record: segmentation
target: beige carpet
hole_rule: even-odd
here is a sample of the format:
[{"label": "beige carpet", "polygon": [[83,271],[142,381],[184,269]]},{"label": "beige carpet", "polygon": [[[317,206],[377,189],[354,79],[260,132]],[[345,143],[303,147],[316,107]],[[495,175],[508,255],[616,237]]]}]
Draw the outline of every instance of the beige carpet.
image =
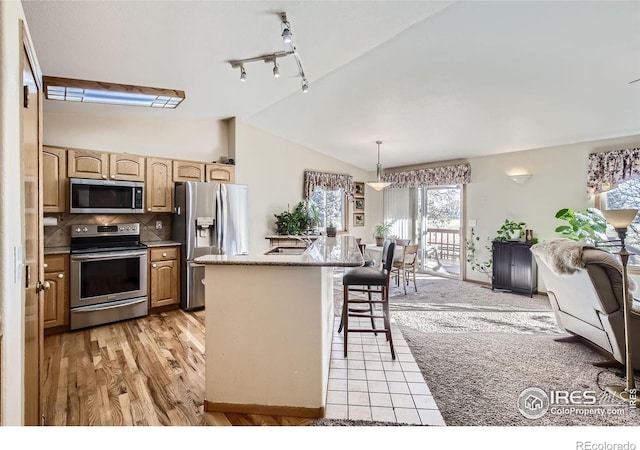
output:
[{"label": "beige carpet", "polygon": [[[412,285],[405,296],[401,287],[393,287],[391,294],[391,316],[400,328],[440,409],[446,424],[450,426],[500,426],[507,425],[528,426],[551,425],[640,425],[640,414],[603,395],[605,384],[624,384],[618,370],[595,368],[590,362],[605,360],[603,356],[582,343],[559,343],[553,339],[567,335],[557,327],[546,295],[536,295],[532,298],[492,290],[477,284],[448,279],[423,276],[418,280],[418,293],[414,292]],[[602,408],[587,409],[572,404],[574,411],[567,411],[556,406],[540,419],[527,419],[517,410],[517,398],[528,387],[538,387],[545,391],[594,391]],[[335,282],[336,315],[340,310],[342,293],[341,274],[336,272]]]}]

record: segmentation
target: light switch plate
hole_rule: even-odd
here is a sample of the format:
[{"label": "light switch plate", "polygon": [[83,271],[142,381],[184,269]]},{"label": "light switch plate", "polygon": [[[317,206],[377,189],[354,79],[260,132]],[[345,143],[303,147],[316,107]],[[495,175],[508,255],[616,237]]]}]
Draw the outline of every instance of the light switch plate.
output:
[{"label": "light switch plate", "polygon": [[157,229],[161,229],[163,228],[162,225],[162,221],[158,220],[157,222],[156,220],[156,224],[155,228]]},{"label": "light switch plate", "polygon": [[468,221],[470,227],[476,227],[477,223],[475,219],[470,219],[469,222]]}]

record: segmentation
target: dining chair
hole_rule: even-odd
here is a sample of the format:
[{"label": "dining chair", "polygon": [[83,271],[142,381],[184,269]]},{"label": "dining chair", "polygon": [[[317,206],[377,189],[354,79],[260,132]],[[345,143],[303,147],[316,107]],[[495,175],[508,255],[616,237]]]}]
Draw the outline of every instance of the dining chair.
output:
[{"label": "dining chair", "polygon": [[415,273],[417,262],[417,256],[419,248],[419,244],[405,245],[402,259],[393,263],[392,272],[395,272],[396,281],[396,285],[399,286],[399,279],[402,277],[404,292],[406,296],[406,288],[409,282],[407,276],[409,272],[411,272],[415,291],[417,292],[416,276]]},{"label": "dining chair", "polygon": [[[347,356],[349,333],[354,332],[364,333],[369,332],[377,333],[384,332],[389,343],[392,359],[396,359],[391,332],[389,306],[389,285],[390,273],[393,263],[393,256],[395,249],[395,242],[389,242],[384,258],[383,268],[371,267],[356,267],[345,271],[343,278],[343,301],[341,325],[344,324],[344,356]],[[348,322],[350,318],[371,318],[372,328],[355,328]],[[359,297],[350,297],[350,292],[363,292],[368,294],[367,299]],[[375,328],[375,319],[383,319],[383,328]],[[365,305],[369,308],[364,308],[357,312],[350,305]],[[380,294],[379,300],[372,298],[372,294]],[[381,305],[381,312],[374,306]]]}]

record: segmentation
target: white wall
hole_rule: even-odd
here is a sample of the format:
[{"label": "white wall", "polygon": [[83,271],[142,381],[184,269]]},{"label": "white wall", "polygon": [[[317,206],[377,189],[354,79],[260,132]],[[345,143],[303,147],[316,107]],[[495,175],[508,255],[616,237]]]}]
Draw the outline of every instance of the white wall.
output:
[{"label": "white wall", "polygon": [[[264,237],[275,233],[275,215],[289,208],[293,209],[297,203],[303,200],[303,170],[314,170],[350,174],[354,176],[354,181],[366,181],[373,178],[373,174],[327,156],[311,149],[243,123],[238,123],[239,129],[236,145],[236,183],[249,185],[249,199],[251,215],[250,234],[250,248],[253,253],[267,250],[269,242]],[[372,243],[374,225],[382,219],[382,193],[365,186],[365,227],[353,227],[353,208],[350,204],[348,234],[362,238],[364,243]]]},{"label": "white wall", "polygon": [[[71,113],[48,112],[44,114],[44,123],[43,140],[46,145],[124,153],[208,162],[217,161],[220,156],[227,156],[228,148],[228,127],[226,121],[210,119],[185,119],[170,115],[170,111],[150,111],[148,116],[138,115],[94,115]],[[161,116],[157,113],[166,113]]]},{"label": "white wall", "polygon": [[0,68],[0,103],[2,120],[0,122],[0,203],[2,207],[0,218],[0,309],[4,336],[2,355],[2,409],[3,425],[15,426],[23,424],[24,410],[23,406],[24,330],[24,294],[20,283],[14,279],[14,248],[23,249],[22,221],[21,150],[20,116],[21,84],[21,35],[19,26],[20,20],[25,18],[20,1],[1,1],[0,6]]},{"label": "white wall", "polygon": [[[640,135],[627,137],[581,143],[468,159],[471,166],[471,182],[467,186],[467,197],[466,202],[467,220],[473,219],[477,221],[476,233],[481,237],[481,243],[486,242],[486,238],[495,236],[497,230],[505,219],[525,222],[539,240],[562,237],[554,231],[556,227],[565,223],[555,218],[555,213],[562,208],[582,209],[594,205],[594,198],[587,194],[587,175],[588,153],[640,146]],[[532,173],[532,178],[522,185],[516,184],[506,175],[518,172]],[[490,281],[486,276],[472,270],[468,265],[466,274],[468,279],[486,282]],[[539,281],[539,289],[544,290],[544,284]]]}]

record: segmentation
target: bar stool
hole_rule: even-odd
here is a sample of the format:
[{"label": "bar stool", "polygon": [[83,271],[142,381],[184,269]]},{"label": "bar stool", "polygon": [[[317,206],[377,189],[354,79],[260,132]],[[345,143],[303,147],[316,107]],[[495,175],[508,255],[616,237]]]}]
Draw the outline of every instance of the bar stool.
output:
[{"label": "bar stool", "polygon": [[[393,257],[395,249],[395,243],[390,241],[385,254],[383,252],[384,262],[381,269],[370,267],[357,267],[345,272],[343,279],[343,289],[344,293],[341,324],[344,324],[344,356],[347,357],[348,341],[348,332],[384,332],[390,345],[392,360],[396,359],[391,332],[389,308],[389,285],[390,271],[393,264]],[[384,328],[377,330],[373,325],[371,329],[355,328],[349,328],[349,317],[370,318],[374,325],[374,319],[383,319]],[[368,299],[349,299],[349,292],[364,292],[368,293]],[[369,310],[353,311],[349,306],[353,304],[360,305],[368,305]],[[376,314],[374,304],[381,304],[382,315]],[[380,300],[373,300],[370,295],[375,293],[381,295]]]},{"label": "bar stool", "polygon": [[[364,313],[369,312],[370,315],[373,315],[373,306],[370,302],[366,308],[350,308],[349,311],[356,313]],[[385,256],[389,246],[392,241],[387,238],[384,242],[381,257],[383,265],[386,257]],[[375,260],[369,260],[365,259],[364,267],[372,267],[376,265]],[[340,324],[338,329],[338,333],[342,332],[343,326],[343,318],[341,318]],[[375,329],[375,323],[374,318],[371,318],[372,329]],[[368,298],[371,302],[371,292],[368,292]],[[359,246],[361,244],[358,242]],[[363,250],[361,246],[361,251]],[[377,335],[377,331],[375,334]],[[364,258],[364,252],[363,255]]]}]

